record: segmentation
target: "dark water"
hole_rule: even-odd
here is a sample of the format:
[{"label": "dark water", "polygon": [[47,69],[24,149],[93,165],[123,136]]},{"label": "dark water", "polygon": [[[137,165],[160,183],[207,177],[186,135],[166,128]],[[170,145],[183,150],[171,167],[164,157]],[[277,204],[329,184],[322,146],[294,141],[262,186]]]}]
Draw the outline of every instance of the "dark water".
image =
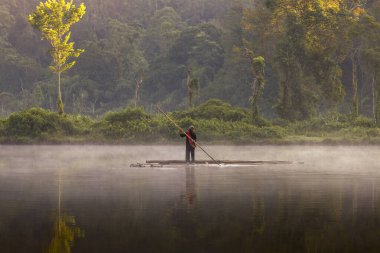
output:
[{"label": "dark water", "polygon": [[[0,146],[0,253],[37,252],[150,252],[264,252],[380,252],[380,147],[317,147],[299,146],[293,147],[215,146],[205,148],[218,159],[265,160],[280,160],[303,161],[303,165],[268,165],[237,167],[178,167],[156,168],[130,168],[129,164],[152,159],[181,159],[184,155],[184,146]],[[198,152],[197,157],[201,159],[207,158]]]}]

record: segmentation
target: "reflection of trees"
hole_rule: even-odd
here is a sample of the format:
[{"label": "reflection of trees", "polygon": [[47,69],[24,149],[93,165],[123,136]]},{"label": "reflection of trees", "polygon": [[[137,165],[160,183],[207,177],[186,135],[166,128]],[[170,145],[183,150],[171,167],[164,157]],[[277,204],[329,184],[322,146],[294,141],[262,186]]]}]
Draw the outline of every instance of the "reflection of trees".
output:
[{"label": "reflection of trees", "polygon": [[[374,183],[369,181],[360,179],[348,180],[335,180],[333,184],[320,181],[313,183],[309,182],[296,184],[291,180],[278,187],[278,191],[265,199],[265,214],[271,219],[266,219],[266,229],[259,242],[270,252],[279,252],[285,248],[291,248],[296,252],[376,252],[371,250],[380,248],[378,237],[380,229],[376,222],[380,221],[372,209],[376,204]],[[276,244],[272,245],[268,242],[276,238]],[[255,248],[258,242],[256,240]],[[363,249],[372,249],[368,251]]]},{"label": "reflection of trees", "polygon": [[196,197],[195,188],[195,176],[194,167],[190,166],[186,166],[186,189],[185,187],[186,191],[184,197],[187,201],[189,207],[192,207],[194,203]]},{"label": "reflection of trees", "polygon": [[[161,223],[156,223],[157,236],[152,236],[162,252],[261,252],[265,253],[292,252],[378,252],[380,245],[378,238],[380,234],[380,202],[378,197],[380,180],[376,179],[370,181],[366,178],[362,179],[350,179],[332,178],[326,182],[324,177],[303,181],[293,177],[272,181],[246,179],[240,176],[233,179],[223,179],[218,178],[212,181],[217,173],[211,175],[209,181],[204,180],[204,173],[189,166],[185,170],[186,175],[181,190],[181,196],[169,203],[169,209],[165,209],[165,215],[159,212]],[[132,241],[145,238],[147,231],[140,231],[139,237],[134,237]],[[146,227],[153,228],[148,223],[139,223],[139,230]],[[195,185],[195,171],[198,181]],[[150,252],[141,250],[138,252]],[[137,234],[134,229],[133,235]]]},{"label": "reflection of trees", "polygon": [[55,219],[54,224],[53,237],[51,241],[47,253],[70,253],[73,245],[76,238],[84,237],[84,232],[80,228],[75,226],[76,225],[75,220],[75,216],[70,216],[66,214],[61,214],[61,201],[62,189],[61,185],[62,179],[62,170],[59,171],[58,188],[58,213]]},{"label": "reflection of trees", "polygon": [[54,230],[53,237],[49,246],[48,253],[70,253],[74,242],[75,238],[84,237],[83,231],[79,227],[75,227],[75,217],[64,214],[60,217],[57,217],[54,226]]},{"label": "reflection of trees", "polygon": [[254,217],[252,222],[253,224],[254,233],[261,234],[263,234],[265,231],[265,206],[261,196],[256,196],[253,205],[253,213]]}]

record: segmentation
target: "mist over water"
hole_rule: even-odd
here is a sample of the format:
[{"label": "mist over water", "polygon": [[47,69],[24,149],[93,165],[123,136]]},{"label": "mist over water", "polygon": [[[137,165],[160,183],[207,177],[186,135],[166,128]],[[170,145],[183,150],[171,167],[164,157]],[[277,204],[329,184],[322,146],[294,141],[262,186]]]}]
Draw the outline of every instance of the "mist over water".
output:
[{"label": "mist over water", "polygon": [[[289,165],[227,166],[168,166],[161,168],[131,168],[129,164],[151,160],[184,159],[184,146],[0,146],[0,252],[58,252],[57,245],[69,242],[71,252],[380,252],[380,246],[380,148],[375,146],[342,147],[332,146],[209,146],[203,147],[216,159],[230,160],[299,161],[305,163]],[[198,149],[195,159],[209,159]]]}]

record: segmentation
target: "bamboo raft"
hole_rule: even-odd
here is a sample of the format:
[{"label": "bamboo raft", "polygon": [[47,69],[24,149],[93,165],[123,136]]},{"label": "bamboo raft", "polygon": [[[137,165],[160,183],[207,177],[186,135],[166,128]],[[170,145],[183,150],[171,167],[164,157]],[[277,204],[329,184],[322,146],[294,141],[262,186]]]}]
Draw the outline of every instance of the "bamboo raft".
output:
[{"label": "bamboo raft", "polygon": [[181,160],[148,160],[144,163],[140,163],[132,164],[129,166],[134,167],[152,167],[175,166],[180,166],[184,165],[197,166],[220,165],[233,165],[237,166],[242,165],[242,166],[253,165],[267,165],[265,164],[274,165],[284,165],[299,164],[303,164],[302,162],[286,161],[261,161],[233,160],[198,160],[194,162],[190,163],[185,162],[187,161]]}]

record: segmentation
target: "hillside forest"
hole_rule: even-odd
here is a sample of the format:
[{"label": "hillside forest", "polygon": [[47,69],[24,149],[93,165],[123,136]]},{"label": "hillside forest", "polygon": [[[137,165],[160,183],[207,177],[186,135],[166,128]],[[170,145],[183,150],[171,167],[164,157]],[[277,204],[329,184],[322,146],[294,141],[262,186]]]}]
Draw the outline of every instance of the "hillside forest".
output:
[{"label": "hillside forest", "polygon": [[[75,42],[75,47],[84,49],[73,68],[62,74],[62,98],[67,113],[97,116],[109,111],[134,106],[142,107],[151,113],[157,104],[168,110],[180,110],[217,98],[236,106],[247,108],[267,118],[282,118],[290,121],[307,119],[333,111],[354,116],[363,115],[380,121],[380,0],[318,0],[314,1],[292,0],[85,0],[73,2],[78,5],[83,2],[86,7],[86,13],[80,21],[72,26],[71,41]],[[39,5],[39,0],[0,0],[0,112],[4,117],[12,112],[34,107],[39,107],[56,111],[57,103],[56,76],[48,69],[52,61],[48,42],[41,39],[41,33],[29,24],[28,16]]]}]

